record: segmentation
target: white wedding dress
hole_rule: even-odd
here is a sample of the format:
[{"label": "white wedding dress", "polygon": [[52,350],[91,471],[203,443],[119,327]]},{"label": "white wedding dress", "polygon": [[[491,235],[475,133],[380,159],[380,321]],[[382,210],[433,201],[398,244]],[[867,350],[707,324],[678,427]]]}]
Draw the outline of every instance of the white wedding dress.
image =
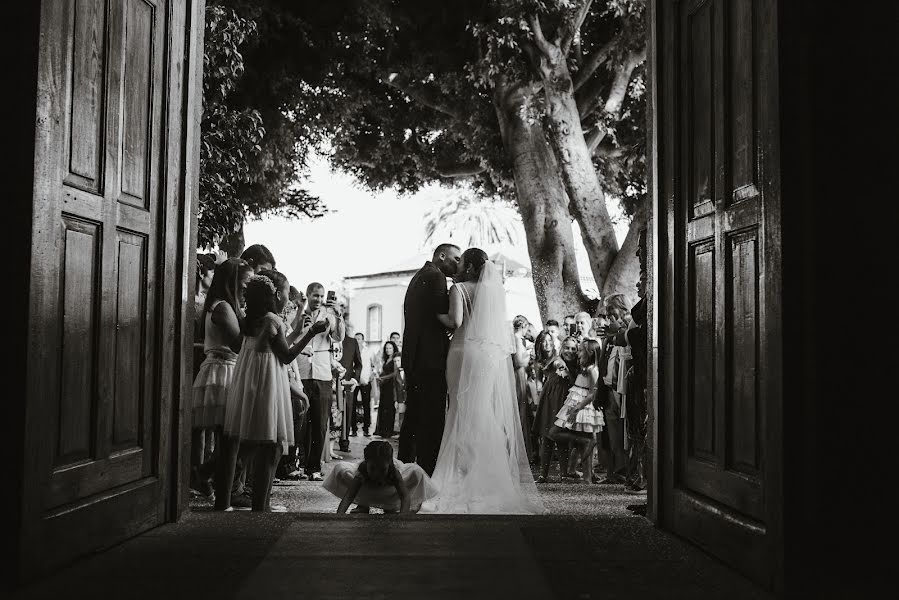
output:
[{"label": "white wedding dress", "polygon": [[514,349],[511,325],[506,317],[505,294],[500,269],[489,260],[484,266],[477,284],[457,283],[463,298],[463,322],[453,335],[447,359],[447,376],[449,403],[446,424],[434,473],[432,478],[438,489],[438,495],[422,505],[421,513],[448,514],[542,514],[546,511],[530,470],[521,429],[511,358]]}]

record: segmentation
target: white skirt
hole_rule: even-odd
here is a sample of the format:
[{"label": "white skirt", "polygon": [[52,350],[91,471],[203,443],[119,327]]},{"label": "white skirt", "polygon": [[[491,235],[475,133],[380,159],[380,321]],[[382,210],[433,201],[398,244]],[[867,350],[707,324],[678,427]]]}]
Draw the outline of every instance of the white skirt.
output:
[{"label": "white skirt", "polygon": [[239,437],[241,441],[280,443],[284,452],[294,443],[293,417],[287,369],[271,351],[259,352],[251,349],[245,344],[238,357],[225,408],[224,435]]},{"label": "white skirt", "polygon": [[[410,497],[410,506],[412,511],[418,511],[423,502],[437,495],[437,488],[423,469],[417,463],[402,463],[394,458],[394,465],[403,481]],[[386,510],[400,510],[401,502],[395,488],[391,485],[377,486],[367,483],[362,486],[353,503],[366,506],[380,508]],[[356,475],[359,463],[340,462],[336,464],[323,481],[323,488],[329,491],[341,500]]]}]

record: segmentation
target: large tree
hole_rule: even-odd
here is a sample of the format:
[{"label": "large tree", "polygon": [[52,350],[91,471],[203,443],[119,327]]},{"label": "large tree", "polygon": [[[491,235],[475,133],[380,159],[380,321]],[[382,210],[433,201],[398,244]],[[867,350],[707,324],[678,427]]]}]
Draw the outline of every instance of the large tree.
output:
[{"label": "large tree", "polygon": [[233,5],[258,12],[253,16],[261,30],[255,50],[247,55],[248,67],[242,91],[277,99],[280,112],[305,127],[297,139],[316,143],[327,140],[332,163],[353,173],[372,188],[392,187],[411,192],[431,181],[468,177],[485,196],[515,199],[524,222],[538,300],[543,315],[573,312],[585,305],[575,259],[571,221],[578,220],[599,289],[605,292],[628,279],[637,280],[634,252],[619,252],[605,200],[610,194],[622,200],[625,214],[638,217],[632,229],[639,228],[639,206],[644,195],[642,105],[643,5],[641,0],[522,2],[474,0],[425,3],[409,0],[370,0],[364,3],[336,0],[326,3],[230,0]]}]

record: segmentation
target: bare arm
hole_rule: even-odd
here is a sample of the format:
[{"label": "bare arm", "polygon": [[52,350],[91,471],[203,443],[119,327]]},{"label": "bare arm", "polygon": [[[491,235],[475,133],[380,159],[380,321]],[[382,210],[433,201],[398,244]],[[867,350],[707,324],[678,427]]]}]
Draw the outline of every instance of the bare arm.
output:
[{"label": "bare arm", "polygon": [[457,285],[453,285],[450,290],[449,295],[449,310],[448,314],[438,314],[437,317],[442,324],[449,329],[456,329],[461,326],[463,319],[463,303],[462,294]]},{"label": "bare arm", "polygon": [[277,333],[271,343],[272,350],[276,357],[285,365],[295,360],[300,353],[315,335],[324,331],[327,327],[327,321],[319,321],[309,328],[297,343],[289,347],[287,340],[282,329],[278,329]]},{"label": "bare arm", "polygon": [[400,509],[400,513],[405,513],[410,512],[411,506],[411,500],[402,478],[398,476],[395,488],[400,498],[401,504]]},{"label": "bare arm", "polygon": [[211,322],[220,328],[225,335],[229,346],[235,352],[239,352],[242,341],[242,335],[240,329],[240,323],[232,307],[225,302],[220,302],[215,308],[211,315]]},{"label": "bare arm", "polygon": [[526,366],[529,361],[529,353],[524,344],[523,338],[516,334],[516,351],[513,355],[513,366],[516,368],[520,368]]},{"label": "bare arm", "polygon": [[336,511],[337,514],[345,514],[355,499],[363,484],[362,476],[357,474],[348,487]]}]

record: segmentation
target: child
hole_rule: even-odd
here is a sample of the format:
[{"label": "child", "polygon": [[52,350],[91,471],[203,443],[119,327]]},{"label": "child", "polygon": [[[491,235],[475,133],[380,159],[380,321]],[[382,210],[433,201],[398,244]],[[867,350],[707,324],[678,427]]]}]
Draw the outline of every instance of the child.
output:
[{"label": "child", "polygon": [[286,277],[276,271],[266,270],[250,278],[246,288],[246,315],[242,327],[244,339],[237,361],[225,408],[223,457],[217,466],[215,510],[231,510],[231,486],[238,458],[245,462],[256,455],[253,476],[252,510],[270,512],[270,495],[274,471],[281,454],[294,440],[292,411],[287,367],[315,335],[328,329],[325,321],[316,322],[294,346],[289,348],[282,320],[278,315],[283,309],[288,297],[289,287]]},{"label": "child", "polygon": [[[603,414],[592,405],[599,379],[599,372],[596,363],[596,354],[600,346],[598,340],[588,338],[579,345],[578,365],[579,371],[574,383],[569,390],[565,402],[556,415],[556,419],[548,434],[551,439],[557,442],[565,441],[578,446],[583,454],[595,443],[595,435],[603,430],[604,423]],[[574,451],[571,458],[575,464],[580,457],[588,462],[588,473],[592,474],[592,464],[589,456],[579,457]]]},{"label": "child", "polygon": [[244,314],[240,307],[244,289],[252,273],[252,268],[243,259],[231,258],[216,267],[208,290],[200,319],[201,325],[200,332],[203,339],[204,358],[193,384],[193,422],[191,487],[206,496],[211,496],[212,490],[209,480],[213,475],[215,462],[219,454],[218,447],[208,461],[201,464],[204,443],[204,434],[208,446],[214,435],[220,440],[228,391],[232,380],[241,342],[240,320]]},{"label": "child", "polygon": [[364,449],[364,460],[354,469],[350,463],[339,463],[332,469],[323,482],[323,487],[341,499],[336,514],[344,514],[352,503],[356,502],[358,506],[350,512],[368,514],[370,507],[382,508],[386,513],[407,512],[417,512],[425,501],[437,495],[437,489],[423,469],[415,463],[405,464],[393,459],[393,447],[386,441],[372,441]]}]

